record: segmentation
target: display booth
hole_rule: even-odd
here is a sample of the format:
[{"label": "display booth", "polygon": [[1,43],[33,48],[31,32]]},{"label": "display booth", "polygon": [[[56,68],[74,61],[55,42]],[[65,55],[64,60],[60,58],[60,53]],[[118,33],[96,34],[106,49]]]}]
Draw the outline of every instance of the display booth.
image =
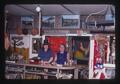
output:
[{"label": "display booth", "polygon": [[[52,49],[54,53],[56,53],[58,49],[59,51],[59,46],[61,43],[66,45],[67,50],[70,54],[70,58],[77,64],[79,68],[78,69],[78,74],[79,74],[78,78],[85,79],[111,79],[115,77],[115,57],[114,59],[115,54],[113,46],[115,47],[115,39],[114,35],[96,34],[97,35],[89,34],[80,34],[82,35],[74,34],[67,34],[66,36],[58,35],[59,36],[49,35],[45,36],[48,40],[50,43]],[[78,49],[79,51],[80,44],[86,50],[84,54],[80,54],[83,52],[77,52]],[[101,63],[98,62],[101,60]]]},{"label": "display booth", "polygon": [[[96,79],[111,79],[115,77],[115,62],[114,64],[115,60],[114,57],[115,55],[114,50],[115,49],[110,47],[114,44],[114,39],[110,39],[114,37],[115,36],[103,35],[100,34],[94,36],[94,41],[93,43],[94,47],[93,45],[94,51],[93,60],[92,62],[93,70],[91,74],[91,78]],[[115,48],[115,45],[114,46]]]},{"label": "display booth", "polygon": [[[115,38],[114,36],[102,35],[84,34],[78,35],[78,34],[52,35],[53,34],[48,35],[44,35],[41,37],[37,35],[31,36],[33,35],[18,35],[12,34],[10,35],[10,39],[12,50],[12,54],[9,58],[9,61],[6,61],[7,67],[8,69],[10,66],[14,66],[13,68],[21,66],[21,69],[24,69],[25,72],[21,72],[23,73],[22,77],[23,79],[27,79],[28,78],[30,74],[34,74],[38,79],[40,78],[39,75],[43,75],[45,79],[50,78],[47,76],[52,76],[47,72],[43,74],[36,71],[41,70],[41,68],[45,70],[46,68],[49,72],[49,69],[55,71],[53,72],[58,72],[53,76],[56,77],[58,79],[62,77],[63,75],[63,79],[66,76],[75,79],[110,79],[115,77],[115,48],[114,50],[115,42]],[[55,55],[59,50],[59,48],[60,44],[64,44],[66,48],[66,50],[70,55],[70,60],[72,60],[72,66],[60,68],[61,67],[52,66],[48,65],[43,67],[44,66],[39,65],[39,60],[38,53],[40,49],[42,46],[43,42],[46,38],[47,39],[50,45],[49,45],[53,52],[53,57],[55,57]],[[24,64],[23,62],[22,64],[17,62],[17,57],[18,55],[22,55],[24,60]],[[37,70],[33,72],[29,72],[30,68],[31,69]],[[69,72],[71,72],[67,75],[65,74]],[[68,71],[68,72],[64,71],[64,69]],[[64,73],[60,72],[63,70]],[[9,73],[9,71],[7,68],[6,71],[7,69]],[[74,73],[74,74],[71,73],[75,72]],[[10,62],[12,61],[13,63]]]},{"label": "display booth", "polygon": [[[75,34],[56,35],[58,36],[54,35],[50,34],[51,35],[45,35],[45,39],[49,39],[48,40],[50,44],[50,46],[55,56],[55,53],[59,51],[59,48],[60,44],[64,44],[66,47],[67,52],[70,54],[70,59],[74,60],[73,61],[73,63],[75,63],[77,65],[78,69],[77,75],[77,79],[89,79],[93,78],[91,76],[93,66],[92,65],[94,51],[93,48],[94,50],[93,45],[93,40],[94,40],[92,35],[90,34],[85,34],[81,35]],[[84,50],[85,51],[81,51],[79,52],[80,45]]]}]

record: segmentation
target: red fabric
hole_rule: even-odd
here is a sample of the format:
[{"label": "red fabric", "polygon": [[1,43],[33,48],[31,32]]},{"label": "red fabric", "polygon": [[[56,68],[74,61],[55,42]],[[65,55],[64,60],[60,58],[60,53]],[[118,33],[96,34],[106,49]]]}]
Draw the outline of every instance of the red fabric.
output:
[{"label": "red fabric", "polygon": [[[93,63],[95,66],[96,62],[96,58],[101,58],[100,55],[99,44],[98,46],[96,39],[94,42],[94,63]],[[107,59],[107,55],[108,51],[107,53],[108,43],[106,41],[104,44],[105,48],[104,46],[105,54],[105,59]],[[106,63],[106,60],[105,61]]]},{"label": "red fabric", "polygon": [[50,46],[53,52],[53,54],[54,54],[59,51],[59,47],[61,43],[62,44],[66,45],[66,37],[64,36],[59,37],[61,36],[48,36],[48,40],[51,45]]},{"label": "red fabric", "polygon": [[[96,40],[94,42],[94,64],[93,62],[94,66],[93,64],[94,67],[96,63],[96,58],[100,58],[100,52],[99,47]],[[107,42],[103,45],[105,45],[104,50],[105,48],[105,60],[107,56],[107,54],[108,43]],[[102,72],[100,78],[101,79],[105,79],[105,76]],[[95,68],[92,69],[95,70]]]},{"label": "red fabric", "polygon": [[105,79],[105,76],[102,72],[100,78],[101,79]]},{"label": "red fabric", "polygon": [[93,63],[95,67],[96,62],[96,58],[100,58],[100,54],[97,42],[95,39],[94,44],[94,63]]}]

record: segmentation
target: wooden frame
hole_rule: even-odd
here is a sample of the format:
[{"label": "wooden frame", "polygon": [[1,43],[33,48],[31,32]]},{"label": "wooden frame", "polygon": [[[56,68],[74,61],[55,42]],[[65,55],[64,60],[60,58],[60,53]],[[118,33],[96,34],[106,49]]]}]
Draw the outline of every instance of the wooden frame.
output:
[{"label": "wooden frame", "polygon": [[28,29],[32,29],[34,26],[34,17],[32,16],[21,16],[21,26],[23,30],[23,28]]},{"label": "wooden frame", "polygon": [[[41,43],[43,42],[40,40],[42,38],[39,35],[34,36],[30,35],[30,51],[29,51],[29,58],[36,57],[38,56],[38,53],[40,48],[39,47],[41,47]],[[35,49],[35,51],[34,51],[34,41],[37,41],[35,42],[35,46],[36,46],[37,50]],[[38,44],[40,44],[38,47]],[[39,43],[40,42],[40,43]],[[39,49],[38,48],[39,48]]]},{"label": "wooden frame", "polygon": [[105,70],[107,77],[107,79],[114,79],[115,77],[115,64],[104,64]]},{"label": "wooden frame", "polygon": [[42,28],[44,29],[49,28],[53,28],[51,29],[55,28],[55,16],[42,16]]},{"label": "wooden frame", "polygon": [[61,22],[62,28],[80,28],[80,15],[62,15],[61,18]]}]

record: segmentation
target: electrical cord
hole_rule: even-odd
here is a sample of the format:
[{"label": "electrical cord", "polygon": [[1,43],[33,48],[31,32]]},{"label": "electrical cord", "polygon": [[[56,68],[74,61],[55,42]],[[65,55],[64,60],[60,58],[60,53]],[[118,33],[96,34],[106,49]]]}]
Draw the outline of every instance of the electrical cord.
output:
[{"label": "electrical cord", "polygon": [[89,17],[93,15],[98,14],[102,12],[103,12],[108,9],[108,5],[106,5],[106,8],[100,11],[93,13],[89,14],[86,18],[85,21],[86,24],[87,22]]}]

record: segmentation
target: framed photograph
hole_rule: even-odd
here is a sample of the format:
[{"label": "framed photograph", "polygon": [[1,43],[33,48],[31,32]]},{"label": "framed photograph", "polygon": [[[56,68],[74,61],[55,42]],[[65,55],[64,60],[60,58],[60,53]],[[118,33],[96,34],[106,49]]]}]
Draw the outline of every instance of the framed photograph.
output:
[{"label": "framed photograph", "polygon": [[62,15],[62,27],[65,28],[79,28],[80,26],[80,15]]},{"label": "framed photograph", "polygon": [[90,41],[90,37],[86,36],[81,36],[83,37],[79,36],[73,36],[72,39],[72,47],[73,57],[77,62],[77,64],[83,64],[88,65],[89,61],[89,55]]},{"label": "framed photograph", "polygon": [[39,38],[32,38],[32,53],[34,54],[38,54],[39,51],[41,47],[41,39]]},{"label": "framed photograph", "polygon": [[106,71],[107,79],[114,79],[115,77],[115,68],[106,68],[105,73]]},{"label": "framed photograph", "polygon": [[32,29],[33,27],[33,23],[34,19],[33,16],[22,16],[21,18],[21,22],[22,28],[28,29]]},{"label": "framed photograph", "polygon": [[55,26],[55,16],[42,16],[42,26],[43,30],[45,28],[54,28]]},{"label": "framed photograph", "polygon": [[114,36],[110,36],[110,47],[109,45],[110,50],[109,59],[109,63],[114,64],[115,64],[115,37]]}]

